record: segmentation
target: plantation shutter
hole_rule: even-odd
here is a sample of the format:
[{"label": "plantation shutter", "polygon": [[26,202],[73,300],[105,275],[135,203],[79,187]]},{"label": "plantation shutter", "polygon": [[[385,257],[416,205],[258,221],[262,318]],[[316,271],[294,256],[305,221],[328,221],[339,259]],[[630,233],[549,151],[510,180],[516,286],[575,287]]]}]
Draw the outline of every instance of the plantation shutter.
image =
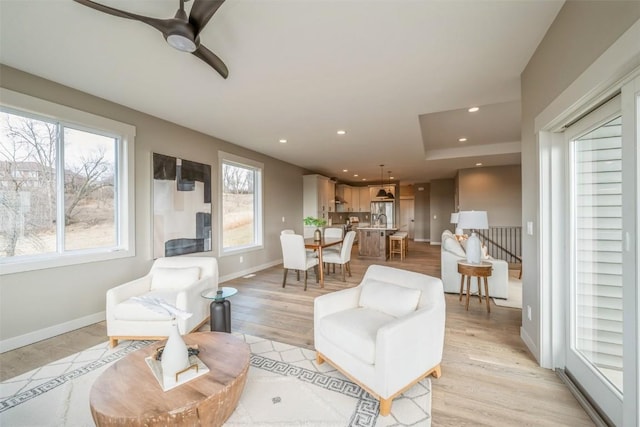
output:
[{"label": "plantation shutter", "polygon": [[622,120],[618,117],[575,141],[574,149],[575,157],[574,187],[575,219],[575,228],[576,322],[576,349],[600,369],[614,375],[622,372],[622,333],[623,329],[622,280],[622,150],[621,142]]}]

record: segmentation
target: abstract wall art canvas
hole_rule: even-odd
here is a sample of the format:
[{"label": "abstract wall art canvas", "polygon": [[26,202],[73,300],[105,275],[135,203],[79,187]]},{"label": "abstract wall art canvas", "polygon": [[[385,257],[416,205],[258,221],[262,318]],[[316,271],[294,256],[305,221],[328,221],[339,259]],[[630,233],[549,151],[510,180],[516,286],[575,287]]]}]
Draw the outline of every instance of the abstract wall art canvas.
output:
[{"label": "abstract wall art canvas", "polygon": [[167,257],[212,250],[211,206],[211,166],[179,158],[153,153],[153,208],[154,258]]}]

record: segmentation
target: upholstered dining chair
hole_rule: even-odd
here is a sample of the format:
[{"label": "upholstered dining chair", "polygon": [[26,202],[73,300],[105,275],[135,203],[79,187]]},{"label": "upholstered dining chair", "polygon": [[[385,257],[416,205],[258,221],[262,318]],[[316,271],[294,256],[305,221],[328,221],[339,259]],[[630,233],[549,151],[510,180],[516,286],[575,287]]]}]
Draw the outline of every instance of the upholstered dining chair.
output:
[{"label": "upholstered dining chair", "polygon": [[283,229],[281,232],[281,234],[295,234],[295,231],[292,229]]},{"label": "upholstered dining chair", "polygon": [[345,271],[346,270],[351,278],[351,272],[350,263],[352,247],[355,239],[356,231],[348,231],[345,236],[340,252],[332,251],[328,251],[323,254],[323,263],[327,264],[327,269],[332,265],[341,265],[342,281],[346,282]]},{"label": "upholstered dining chair", "polygon": [[390,412],[393,399],[430,375],[439,378],[441,374],[440,364],[442,359],[445,329],[445,300],[442,281],[438,278],[404,270],[380,265],[370,265],[359,286],[330,293],[314,298],[314,339],[317,363],[328,362],[380,401],[380,414],[386,417]]},{"label": "upholstered dining chair", "polygon": [[[156,259],[149,272],[145,276],[109,289],[106,294],[106,325],[111,347],[115,347],[119,340],[155,340],[166,339],[175,320],[181,334],[187,334],[200,328],[209,319],[209,303],[199,294],[206,289],[218,289],[218,265],[215,257],[198,257],[176,256]],[[144,297],[163,300],[169,304],[192,314],[189,318],[174,320],[170,313],[157,312],[147,307],[134,297]]]},{"label": "upholstered dining chair", "polygon": [[297,271],[297,280],[300,280],[300,271],[304,271],[304,290],[307,291],[308,270],[314,266],[316,281],[319,282],[318,266],[319,262],[317,257],[313,254],[309,254],[305,248],[304,239],[302,235],[292,234],[281,234],[280,237],[283,255],[283,261],[284,273],[282,287],[285,288],[288,271],[292,269]]}]

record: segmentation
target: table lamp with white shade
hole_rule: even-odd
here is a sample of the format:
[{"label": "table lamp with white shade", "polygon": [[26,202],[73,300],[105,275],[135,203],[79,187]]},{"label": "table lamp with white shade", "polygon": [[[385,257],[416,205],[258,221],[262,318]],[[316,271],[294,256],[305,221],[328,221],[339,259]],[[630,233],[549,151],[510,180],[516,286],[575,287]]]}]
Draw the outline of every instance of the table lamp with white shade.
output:
[{"label": "table lamp with white shade", "polygon": [[458,213],[458,221],[457,226],[462,229],[469,229],[473,231],[467,241],[466,248],[467,262],[474,264],[479,264],[481,261],[481,243],[479,238],[476,233],[476,230],[484,229],[488,229],[488,219],[486,211],[462,211]]},{"label": "table lamp with white shade", "polygon": [[464,234],[463,229],[457,226],[459,219],[459,213],[457,212],[453,212],[455,213],[451,213],[450,222],[451,224],[455,224],[456,226],[455,231],[455,235],[456,235],[460,236]]}]

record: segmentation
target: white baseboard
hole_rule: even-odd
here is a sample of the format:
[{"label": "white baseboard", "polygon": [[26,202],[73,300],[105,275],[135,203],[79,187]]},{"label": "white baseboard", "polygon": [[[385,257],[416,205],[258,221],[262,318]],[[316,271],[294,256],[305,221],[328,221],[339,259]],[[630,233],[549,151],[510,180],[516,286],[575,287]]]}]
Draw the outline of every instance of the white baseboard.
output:
[{"label": "white baseboard", "polygon": [[10,338],[0,341],[0,354],[12,350],[68,332],[90,325],[106,320],[106,312],[102,311],[94,314],[55,325],[19,336]]},{"label": "white baseboard", "polygon": [[222,283],[231,280],[253,273],[257,271],[263,270],[283,263],[282,259],[274,261],[253,267],[243,270],[235,271],[233,273],[223,276],[219,277],[219,283]]},{"label": "white baseboard", "polygon": [[430,239],[419,238],[415,238],[414,241],[415,242],[430,242]]},{"label": "white baseboard", "polygon": [[534,342],[522,326],[520,329],[520,336],[523,341],[538,363],[539,363],[539,356],[538,349]]}]

